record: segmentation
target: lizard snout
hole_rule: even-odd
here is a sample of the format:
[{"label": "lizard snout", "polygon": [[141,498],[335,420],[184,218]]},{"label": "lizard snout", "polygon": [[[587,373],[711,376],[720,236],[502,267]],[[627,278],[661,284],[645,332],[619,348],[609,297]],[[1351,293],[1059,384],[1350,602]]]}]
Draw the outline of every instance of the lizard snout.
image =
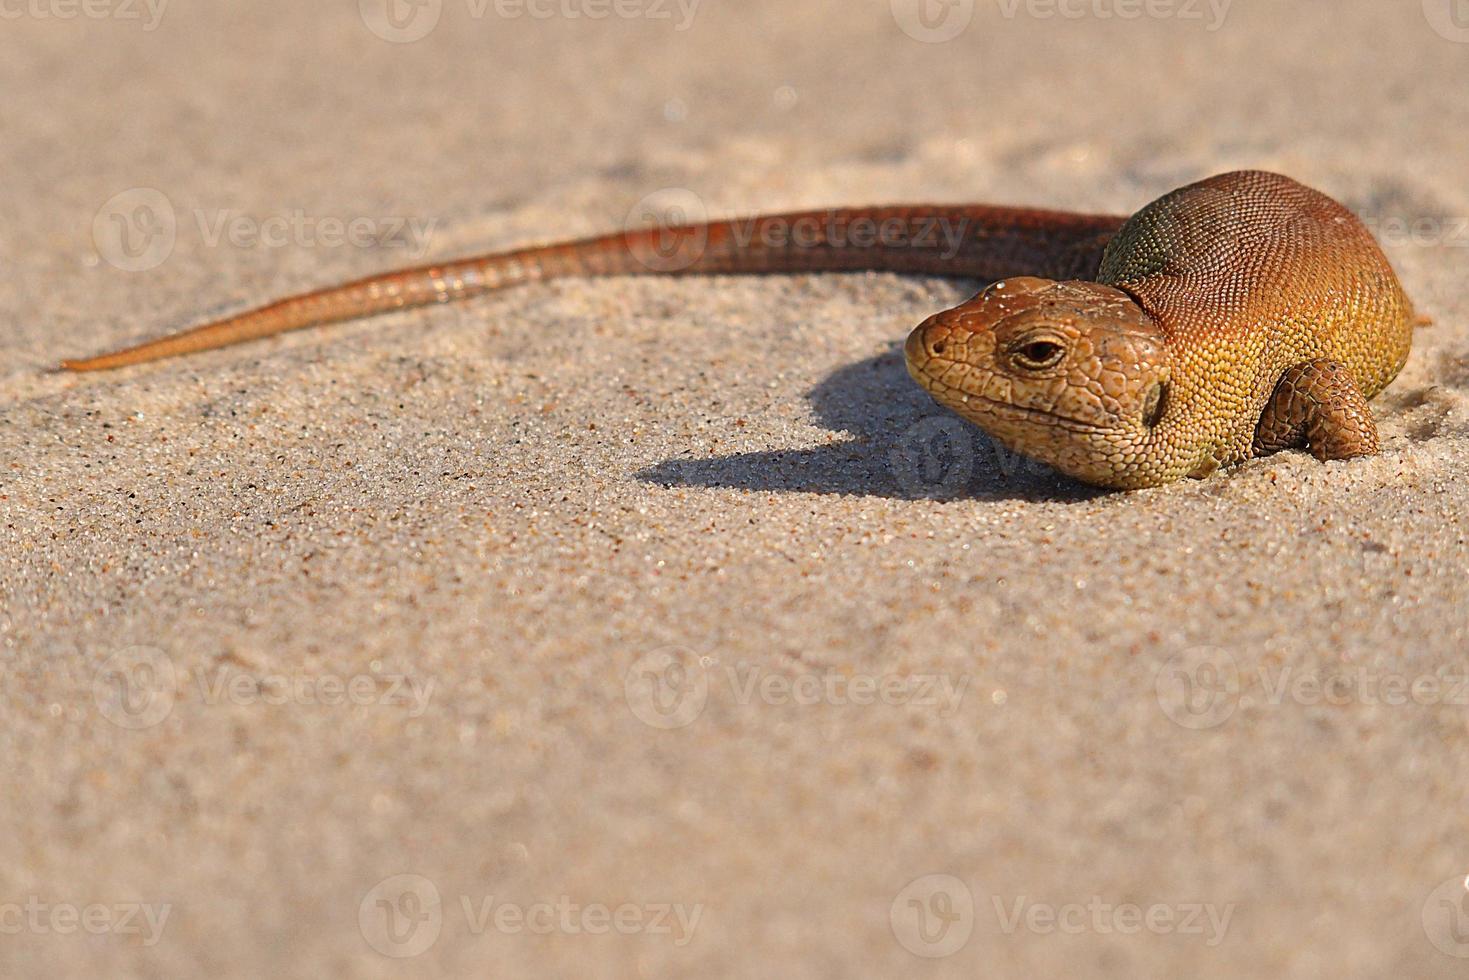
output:
[{"label": "lizard snout", "polygon": [[921,370],[934,364],[964,360],[979,364],[995,344],[995,330],[1002,323],[1026,319],[1029,313],[1043,305],[1060,284],[1036,277],[1016,277],[994,283],[960,306],[934,315],[918,326],[909,336],[905,345],[905,357],[911,374],[922,382]]},{"label": "lizard snout", "polygon": [[950,370],[974,359],[979,330],[959,308],[936,314],[924,321],[909,334],[904,347],[905,362],[910,375],[931,393]]},{"label": "lizard snout", "polygon": [[943,357],[947,353],[952,337],[952,330],[948,325],[938,322],[937,316],[924,321],[910,333],[906,341],[904,351],[906,362],[911,370],[932,360]]}]

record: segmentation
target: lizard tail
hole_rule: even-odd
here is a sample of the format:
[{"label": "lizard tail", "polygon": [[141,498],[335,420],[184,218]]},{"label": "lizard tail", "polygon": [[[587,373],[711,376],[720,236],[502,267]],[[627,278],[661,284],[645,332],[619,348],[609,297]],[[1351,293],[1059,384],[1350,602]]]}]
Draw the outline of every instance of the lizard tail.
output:
[{"label": "lizard tail", "polygon": [[461,299],[524,283],[571,277],[658,274],[755,274],[876,270],[994,280],[1022,274],[1058,279],[1095,277],[1104,247],[1126,218],[1000,207],[916,206],[812,211],[666,228],[658,227],[423,266],[378,275],[295,296],[112,353],[62,362],[61,369],[78,372],[107,370],[230,345],[313,326]]}]

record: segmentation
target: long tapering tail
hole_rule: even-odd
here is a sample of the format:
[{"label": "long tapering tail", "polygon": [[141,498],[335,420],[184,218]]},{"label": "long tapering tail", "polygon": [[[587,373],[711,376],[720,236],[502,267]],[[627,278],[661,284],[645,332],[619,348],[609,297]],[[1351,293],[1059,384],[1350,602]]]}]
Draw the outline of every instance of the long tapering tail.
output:
[{"label": "long tapering tail", "polygon": [[951,205],[840,209],[771,215],[703,224],[658,227],[417,267],[378,275],[292,297],[120,351],[86,359],[62,361],[61,368],[76,372],[106,370],[225,346],[308,327],[459,299],[524,283],[561,278],[655,274],[769,274],[820,271],[889,271],[990,280],[1025,274],[1058,279],[1094,277],[1105,245],[1127,219],[1020,208]]}]

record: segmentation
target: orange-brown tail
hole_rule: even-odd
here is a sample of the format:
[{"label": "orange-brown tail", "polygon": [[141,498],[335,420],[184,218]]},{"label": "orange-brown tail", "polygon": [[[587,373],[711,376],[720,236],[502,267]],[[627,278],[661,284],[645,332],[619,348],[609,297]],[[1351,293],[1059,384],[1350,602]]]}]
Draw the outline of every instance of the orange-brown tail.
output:
[{"label": "orange-brown tail", "polygon": [[570,277],[655,274],[750,274],[875,270],[987,279],[1024,274],[1058,278],[1091,278],[1096,272],[1104,246],[1126,219],[1016,208],[953,205],[844,209],[794,213],[712,223],[641,230],[406,269],[299,295],[110,354],[62,362],[62,369],[79,372],[106,370],[225,346],[308,327],[469,297],[523,283]]}]

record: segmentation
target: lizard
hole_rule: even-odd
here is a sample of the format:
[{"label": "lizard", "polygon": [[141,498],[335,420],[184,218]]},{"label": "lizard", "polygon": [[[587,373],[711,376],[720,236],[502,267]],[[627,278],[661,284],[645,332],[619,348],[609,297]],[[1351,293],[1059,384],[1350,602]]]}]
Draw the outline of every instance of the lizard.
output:
[{"label": "lizard", "polygon": [[[1195,477],[1284,449],[1304,448],[1323,461],[1376,454],[1380,442],[1368,401],[1389,384],[1406,362],[1418,316],[1371,231],[1346,207],[1286,176],[1260,171],[1238,171],[1207,178],[1164,195],[1129,217],[986,205],[921,205],[808,211],[638,230],[415,267],[294,296],[110,354],[61,363],[69,372],[107,370],[388,311],[455,300],[523,283],[561,278],[648,274],[761,274],[874,270],[952,277],[989,283],[972,298],[921,323],[903,345],[907,371],[937,403],[979,427],[997,442],[1087,484],[1134,490]],[[948,249],[935,232],[938,227],[959,231]]]}]

